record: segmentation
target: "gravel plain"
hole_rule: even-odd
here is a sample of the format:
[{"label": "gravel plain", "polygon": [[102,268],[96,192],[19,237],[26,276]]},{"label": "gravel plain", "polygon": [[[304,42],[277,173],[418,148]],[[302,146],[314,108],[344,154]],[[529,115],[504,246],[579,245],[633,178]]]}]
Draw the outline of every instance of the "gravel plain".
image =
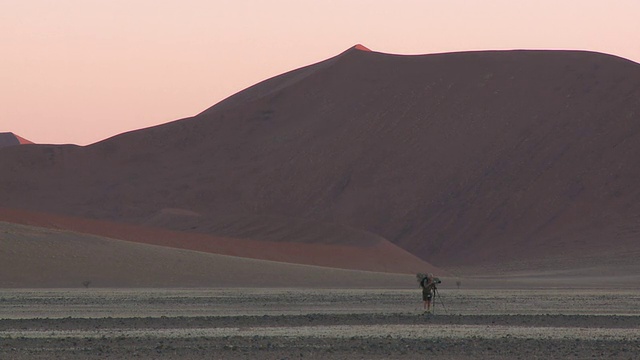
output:
[{"label": "gravel plain", "polygon": [[56,290],[2,289],[0,293],[0,359],[344,359],[422,359],[430,357],[441,359],[640,359],[640,291],[630,290],[609,291],[545,289],[517,290],[486,290],[440,289],[434,315],[423,314],[419,289],[392,290],[270,289],[80,289]]}]

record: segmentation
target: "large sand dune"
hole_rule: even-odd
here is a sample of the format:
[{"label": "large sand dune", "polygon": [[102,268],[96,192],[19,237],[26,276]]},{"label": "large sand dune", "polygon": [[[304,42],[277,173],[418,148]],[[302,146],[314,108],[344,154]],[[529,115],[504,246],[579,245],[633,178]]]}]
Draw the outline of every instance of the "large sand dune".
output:
[{"label": "large sand dune", "polygon": [[413,56],[390,55],[353,48],[331,59],[269,79],[227,99],[196,116],[159,126],[123,134],[86,147],[66,146],[7,147],[0,151],[0,202],[2,206],[163,228],[175,231],[275,242],[325,245],[351,243],[365,246],[385,239],[438,266],[457,269],[502,264],[522,270],[555,258],[544,266],[594,265],[614,268],[619,259],[632,262],[640,249],[640,166],[640,64],[604,54],[570,51],[492,51]]}]

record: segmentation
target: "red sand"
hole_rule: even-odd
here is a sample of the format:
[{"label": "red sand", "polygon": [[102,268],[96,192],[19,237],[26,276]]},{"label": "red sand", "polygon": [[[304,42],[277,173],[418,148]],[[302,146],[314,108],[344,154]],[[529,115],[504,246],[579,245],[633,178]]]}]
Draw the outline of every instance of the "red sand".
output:
[{"label": "red sand", "polygon": [[0,208],[0,221],[19,224],[71,231],[129,241],[218,254],[283,262],[348,269],[411,274],[422,271],[445,273],[388,242],[382,241],[375,245],[365,247],[334,244],[307,244],[303,243],[259,241],[248,239],[218,237],[204,234],[171,231],[161,229],[110,222]]},{"label": "red sand", "polygon": [[20,144],[32,144],[34,143],[30,141],[19,136],[14,134],[15,136],[18,140]]},{"label": "red sand", "polygon": [[358,44],[353,47],[357,50],[366,51],[371,51],[370,49],[361,44]]}]

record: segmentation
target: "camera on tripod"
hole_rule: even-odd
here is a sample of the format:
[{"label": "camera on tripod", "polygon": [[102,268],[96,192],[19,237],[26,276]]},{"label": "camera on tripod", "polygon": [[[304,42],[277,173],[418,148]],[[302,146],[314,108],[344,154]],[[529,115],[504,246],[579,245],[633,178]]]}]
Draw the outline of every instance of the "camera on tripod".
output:
[{"label": "camera on tripod", "polygon": [[[416,278],[418,282],[418,283],[422,283],[422,281],[428,277],[428,275],[423,273],[418,273],[417,275],[416,273]],[[437,277],[433,277],[432,279],[432,283],[434,284],[438,284],[442,283],[441,279]]]}]

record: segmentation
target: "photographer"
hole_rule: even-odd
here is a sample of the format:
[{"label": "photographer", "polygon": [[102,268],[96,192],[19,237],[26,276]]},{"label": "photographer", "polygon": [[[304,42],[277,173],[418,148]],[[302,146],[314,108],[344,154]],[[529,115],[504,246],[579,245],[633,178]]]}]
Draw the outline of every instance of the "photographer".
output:
[{"label": "photographer", "polygon": [[429,273],[425,278],[424,276],[420,282],[420,286],[422,287],[422,295],[424,303],[424,307],[425,313],[431,313],[431,301],[433,297],[436,284],[434,280],[434,277],[432,273]]}]

